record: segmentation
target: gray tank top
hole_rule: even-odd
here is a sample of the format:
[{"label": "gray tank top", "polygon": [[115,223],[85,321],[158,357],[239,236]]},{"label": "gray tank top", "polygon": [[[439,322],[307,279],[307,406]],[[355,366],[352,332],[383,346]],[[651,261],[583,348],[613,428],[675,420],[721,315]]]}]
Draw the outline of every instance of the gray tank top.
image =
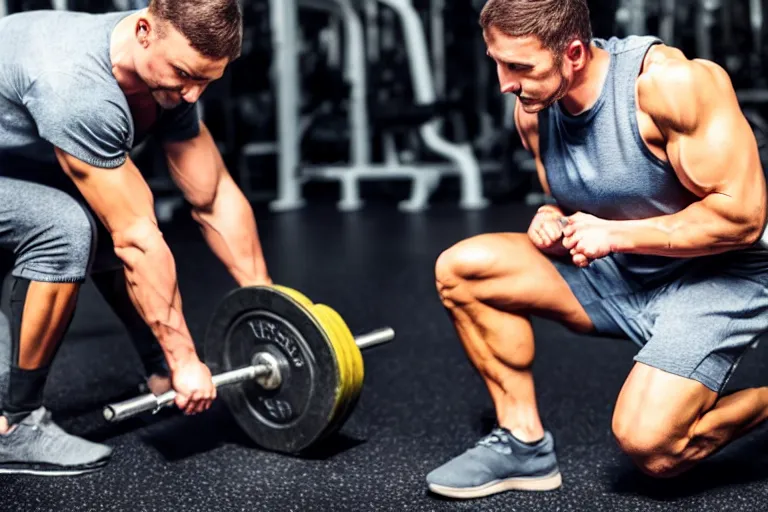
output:
[{"label": "gray tank top", "polygon": [[[671,166],[651,153],[640,135],[636,114],[635,85],[645,57],[651,46],[662,41],[653,37],[632,36],[624,39],[592,40],[596,45],[610,53],[610,67],[603,89],[595,105],[589,110],[577,116],[570,115],[558,103],[539,113],[540,153],[552,195],[565,213],[585,212],[604,219],[619,220],[637,219],[670,214],[683,209],[698,198],[683,187]],[[613,258],[621,271],[630,273],[641,281],[655,280],[668,274],[684,263],[684,259],[616,253]]]}]

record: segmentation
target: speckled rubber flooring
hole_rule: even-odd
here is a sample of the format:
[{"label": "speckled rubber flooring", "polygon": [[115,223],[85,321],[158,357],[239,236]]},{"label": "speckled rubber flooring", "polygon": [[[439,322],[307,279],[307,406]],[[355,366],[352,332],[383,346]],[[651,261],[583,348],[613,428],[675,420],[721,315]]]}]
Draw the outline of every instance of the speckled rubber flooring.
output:
[{"label": "speckled rubber flooring", "polygon": [[[680,479],[658,482],[643,476],[617,448],[609,430],[614,401],[631,366],[635,347],[628,342],[577,336],[552,323],[536,321],[538,399],[545,426],[554,433],[565,485],[557,491],[546,493],[507,493],[484,499],[461,502],[439,499],[427,493],[424,477],[432,469],[467,448],[493,425],[493,410],[483,384],[471,368],[435,295],[432,266],[440,252],[462,238],[482,232],[524,230],[533,211],[519,206],[497,206],[482,212],[467,213],[442,205],[420,215],[399,214],[393,207],[372,205],[356,214],[339,214],[330,203],[294,213],[270,214],[259,212],[261,234],[273,278],[337,309],[355,332],[389,324],[397,331],[397,341],[366,353],[366,382],[359,405],[340,433],[304,459],[260,451],[237,427],[221,403],[202,415],[187,418],[171,412],[109,426],[100,416],[103,403],[133,394],[139,381],[138,361],[121,327],[90,285],[84,287],[75,320],[54,367],[46,392],[46,403],[64,429],[114,446],[113,461],[99,473],[73,478],[0,477],[0,509],[17,512],[46,511],[369,511],[487,510],[492,511],[763,511],[768,509],[768,430],[761,428]],[[212,307],[234,285],[191,223],[183,219],[165,227],[165,235],[176,254],[184,306],[193,335],[200,340]],[[768,380],[768,355],[763,345],[746,357],[731,382],[731,387],[757,386]]]}]

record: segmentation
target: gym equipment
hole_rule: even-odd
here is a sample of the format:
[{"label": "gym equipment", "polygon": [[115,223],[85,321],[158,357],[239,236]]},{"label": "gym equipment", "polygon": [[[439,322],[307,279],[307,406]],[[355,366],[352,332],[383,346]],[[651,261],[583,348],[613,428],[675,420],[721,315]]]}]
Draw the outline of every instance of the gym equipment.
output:
[{"label": "gym equipment", "polygon": [[[299,292],[282,286],[264,287],[239,288],[226,296],[216,310],[209,324],[204,341],[205,361],[214,375],[213,381],[238,424],[258,445],[277,452],[298,453],[339,430],[350,415],[361,393],[364,377],[364,368],[361,350],[391,341],[395,337],[392,328],[383,328],[355,338],[339,314],[325,304],[315,304]],[[176,392],[170,391],[160,396],[149,394],[106,406],[103,411],[105,419],[112,422],[124,420],[142,412],[155,411],[174,403]]]},{"label": "gym equipment", "polygon": [[626,35],[644,35],[648,33],[646,16],[648,7],[646,4],[647,0],[619,0],[619,4],[616,10],[615,15],[617,25],[623,28]]},{"label": "gym equipment", "polygon": [[714,60],[714,53],[712,37],[712,30],[716,23],[715,13],[721,6],[719,0],[698,0],[697,5],[695,22],[696,32],[696,56],[701,59]]},{"label": "gym equipment", "polygon": [[676,22],[677,5],[676,4],[677,0],[665,0],[660,2],[659,25],[658,35],[667,45],[674,45],[676,32],[675,30]]},{"label": "gym equipment", "polygon": [[[300,186],[311,180],[337,180],[341,185],[341,199],[337,207],[345,211],[356,210],[362,207],[359,190],[361,180],[376,180],[411,179],[413,185],[410,199],[400,204],[402,211],[419,211],[425,209],[430,196],[443,176],[459,174],[461,182],[461,207],[468,209],[484,208],[489,202],[483,197],[481,170],[470,146],[448,142],[440,133],[439,120],[429,119],[416,126],[425,146],[435,154],[445,159],[448,163],[411,165],[400,162],[391,142],[385,141],[388,151],[382,164],[372,163],[370,125],[367,102],[365,26],[352,0],[272,0],[270,4],[276,77],[275,84],[278,116],[278,198],[269,206],[274,210],[281,211],[301,208],[304,204]],[[345,46],[345,79],[350,84],[349,115],[350,150],[349,163],[330,166],[305,166],[300,162],[298,108],[300,75],[297,59],[297,11],[299,7],[333,11],[342,21]],[[379,0],[382,4],[394,11],[402,24],[415,100],[419,106],[437,104],[437,98],[424,28],[418,14],[409,0]],[[242,167],[240,181],[245,193],[249,195],[247,167]]]}]

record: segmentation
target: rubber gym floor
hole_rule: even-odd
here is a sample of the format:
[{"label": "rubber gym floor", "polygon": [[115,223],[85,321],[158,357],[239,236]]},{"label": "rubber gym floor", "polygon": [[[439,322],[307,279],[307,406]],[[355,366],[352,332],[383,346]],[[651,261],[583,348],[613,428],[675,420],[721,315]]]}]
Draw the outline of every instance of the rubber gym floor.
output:
[{"label": "rubber gym floor", "polygon": [[[761,427],[683,477],[658,482],[642,475],[618,449],[609,430],[614,401],[631,367],[635,347],[628,341],[578,336],[553,323],[536,320],[537,358],[535,369],[539,404],[545,427],[554,432],[564,483],[561,489],[546,493],[509,492],[485,499],[460,502],[440,499],[426,492],[425,474],[470,446],[494,425],[492,405],[482,382],[469,365],[434,289],[433,265],[440,252],[463,238],[484,232],[525,230],[534,210],[516,205],[495,206],[482,212],[463,212],[443,203],[418,216],[400,213],[391,205],[371,204],[358,213],[340,214],[330,202],[291,213],[271,214],[257,209],[261,237],[273,278],[337,309],[356,333],[389,324],[397,331],[396,341],[366,352],[366,379],[360,402],[341,432],[303,458],[260,451],[239,429],[221,401],[203,415],[188,417],[170,411],[113,425],[101,419],[101,405],[133,395],[140,378],[137,359],[123,329],[90,285],[83,289],[74,322],[54,365],[45,398],[56,419],[67,431],[114,446],[113,460],[101,472],[73,478],[0,477],[0,509],[17,511],[276,511],[451,510],[526,511],[765,510],[768,496],[768,432]],[[163,228],[176,257],[184,308],[192,333],[200,344],[211,310],[234,283],[206,246],[193,223],[184,216]],[[762,345],[745,357],[728,387],[735,388],[765,384],[768,357]]]}]

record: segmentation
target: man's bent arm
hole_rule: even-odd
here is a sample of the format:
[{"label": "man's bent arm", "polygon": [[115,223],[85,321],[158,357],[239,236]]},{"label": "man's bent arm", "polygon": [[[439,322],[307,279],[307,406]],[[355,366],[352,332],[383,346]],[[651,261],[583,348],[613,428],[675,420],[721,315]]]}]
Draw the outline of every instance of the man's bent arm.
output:
[{"label": "man's bent arm", "polygon": [[615,222],[615,252],[622,252],[677,257],[692,257],[710,255],[750,247],[760,239],[766,221],[766,185],[754,135],[741,111],[727,73],[712,63],[680,60],[674,57],[657,65],[658,70],[648,72],[638,85],[639,103],[652,117],[666,138],[667,155],[681,182],[698,200],[677,213],[643,220]]},{"label": "man's bent arm", "polygon": [[192,139],[164,144],[171,175],[193,208],[193,217],[201,227],[202,234],[213,252],[240,286],[263,284],[271,284],[259,238],[253,211],[249,203],[228,172],[221,156],[207,128],[201,123],[199,135]]},{"label": "man's bent arm", "polygon": [[618,234],[616,238],[618,243],[613,249],[617,252],[676,257],[694,257],[712,255],[750,247],[759,239],[761,233],[754,218],[762,218],[762,212],[757,212],[751,217],[741,217],[724,213],[734,205],[734,197],[713,194],[675,214],[648,219],[632,221],[618,221],[617,226]]},{"label": "man's bent arm", "polygon": [[111,234],[117,255],[124,264],[127,287],[135,306],[158,340],[165,353],[170,368],[173,372],[180,364],[199,360],[182,311],[173,256],[159,229],[154,215],[152,194],[142,176],[130,159],[116,169],[104,169],[93,167],[57,149],[57,157],[66,174],[72,179],[86,200]]}]

